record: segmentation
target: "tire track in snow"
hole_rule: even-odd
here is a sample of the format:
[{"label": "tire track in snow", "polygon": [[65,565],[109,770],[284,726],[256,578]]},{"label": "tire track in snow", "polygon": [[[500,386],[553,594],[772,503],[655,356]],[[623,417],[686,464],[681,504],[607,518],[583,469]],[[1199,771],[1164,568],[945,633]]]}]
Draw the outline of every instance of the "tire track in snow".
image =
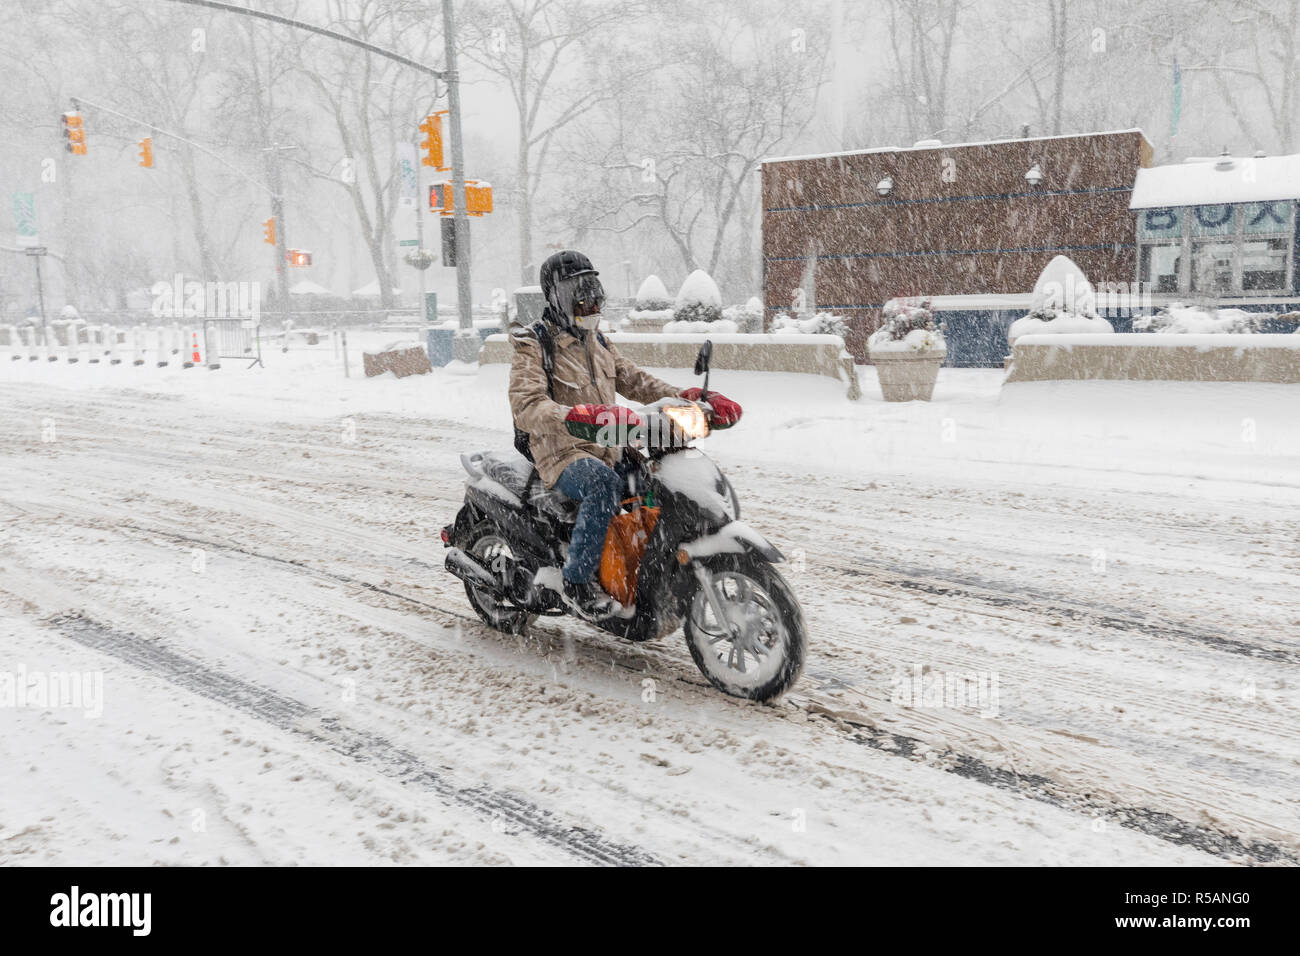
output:
[{"label": "tire track in snow", "polygon": [[[1247,841],[1235,835],[1189,822],[1169,813],[1146,807],[1121,807],[1092,798],[1090,794],[1067,793],[1051,778],[1038,774],[1022,774],[991,766],[978,758],[952,750],[937,751],[936,760],[924,762],[950,773],[1070,811],[1085,813],[1104,824],[1113,823],[1180,846],[1186,846],[1232,861],[1245,858],[1254,863],[1275,863],[1300,864],[1300,858],[1288,849],[1267,841]],[[852,727],[850,736],[855,742],[881,752],[891,753],[915,760],[931,746],[919,739],[853,722],[830,712],[829,716]]]},{"label": "tire track in snow", "polygon": [[952,597],[1001,608],[1010,608],[1040,615],[1055,615],[1071,621],[1161,638],[1199,643],[1223,652],[1284,663],[1300,663],[1300,652],[1282,648],[1264,646],[1217,633],[1138,617],[1118,608],[1072,602],[1046,592],[1026,587],[1018,594],[977,579],[951,576],[940,579],[923,575],[910,569],[888,566],[859,556],[848,562],[818,556],[818,563],[846,576],[870,578],[888,586],[945,597]]},{"label": "tire track in snow", "polygon": [[400,782],[432,792],[439,797],[514,826],[581,861],[595,865],[624,866],[660,865],[655,857],[640,847],[613,842],[590,830],[565,823],[551,813],[517,795],[483,786],[463,788],[413,753],[379,735],[347,725],[299,701],[222,672],[133,633],[113,628],[74,611],[47,618],[44,623],[71,640],[158,676],[183,689],[255,717],[284,732],[294,733],[331,749]]},{"label": "tire track in snow", "polygon": [[[793,692],[788,696],[802,699],[795,706],[813,716],[830,721],[856,743],[887,754],[922,763],[969,780],[1070,811],[1090,816],[1096,821],[1116,824],[1178,846],[1185,846],[1231,861],[1300,864],[1300,856],[1274,842],[1244,838],[1218,829],[1193,823],[1176,815],[1149,807],[1119,805],[1070,789],[1049,776],[1033,773],[1019,773],[994,766],[979,757],[947,748],[937,750],[926,740],[876,727],[835,711],[836,703],[809,694]],[[409,604],[477,624],[477,617],[448,610],[438,605],[349,575],[311,567],[298,561],[167,531],[138,528],[134,530],[268,561],[308,575],[315,575],[391,597]],[[853,687],[843,676],[830,673],[808,674],[830,686]],[[697,689],[708,694],[710,685],[700,682]],[[679,682],[690,685],[695,682],[679,678]],[[935,754],[933,759],[925,757],[927,751]]]}]

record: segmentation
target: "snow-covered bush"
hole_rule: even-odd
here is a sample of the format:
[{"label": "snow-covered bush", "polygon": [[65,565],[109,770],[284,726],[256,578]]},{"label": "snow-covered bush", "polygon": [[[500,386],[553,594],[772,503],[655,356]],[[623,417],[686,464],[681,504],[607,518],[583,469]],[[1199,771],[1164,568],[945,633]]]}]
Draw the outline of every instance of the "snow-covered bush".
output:
[{"label": "snow-covered bush", "polygon": [[697,269],[685,279],[679,291],[674,304],[674,320],[680,322],[716,322],[722,319],[721,294],[714,280],[702,270]]},{"label": "snow-covered bush", "polygon": [[1008,332],[1008,343],[1013,344],[1021,335],[1051,333],[1064,334],[1087,333],[1110,333],[1114,331],[1110,323],[1096,313],[1096,295],[1093,287],[1079,267],[1067,257],[1058,255],[1051,260],[1040,276],[1034,288],[1030,312],[1013,322]]},{"label": "snow-covered bush", "polygon": [[735,323],[739,331],[749,333],[762,332],[764,308],[762,301],[757,297],[752,297],[742,305],[730,306],[722,310],[722,320]]},{"label": "snow-covered bush", "polygon": [[643,312],[658,312],[672,309],[673,302],[662,280],[656,275],[651,274],[642,282],[637,291],[634,301],[634,311]]},{"label": "snow-covered bush", "polygon": [[829,334],[845,338],[848,333],[847,324],[842,317],[829,312],[819,312],[812,316],[805,318],[792,317],[788,313],[780,312],[774,318],[772,331],[782,333],[823,334]]},{"label": "snow-covered bush", "polygon": [[1199,308],[1186,306],[1181,303],[1174,303],[1152,314],[1136,317],[1133,322],[1134,330],[1167,334],[1254,333],[1259,331],[1262,320],[1273,317],[1273,313],[1252,313],[1240,309],[1228,308],[1207,311]]},{"label": "snow-covered bush", "polygon": [[888,300],[882,310],[883,325],[868,338],[868,353],[893,352],[946,352],[946,341],[934,321],[930,307],[931,299],[895,299]]}]

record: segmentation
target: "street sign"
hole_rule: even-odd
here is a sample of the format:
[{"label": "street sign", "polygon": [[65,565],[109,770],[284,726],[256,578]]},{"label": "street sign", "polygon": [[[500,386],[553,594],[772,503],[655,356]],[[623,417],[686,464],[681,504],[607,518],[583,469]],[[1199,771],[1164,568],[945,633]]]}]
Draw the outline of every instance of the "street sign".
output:
[{"label": "street sign", "polygon": [[399,240],[398,243],[399,247],[418,246],[419,244],[419,239],[408,239],[406,240]]},{"label": "street sign", "polygon": [[29,247],[24,250],[26,255],[31,256],[43,256],[48,254],[48,247],[38,246],[36,247]]}]

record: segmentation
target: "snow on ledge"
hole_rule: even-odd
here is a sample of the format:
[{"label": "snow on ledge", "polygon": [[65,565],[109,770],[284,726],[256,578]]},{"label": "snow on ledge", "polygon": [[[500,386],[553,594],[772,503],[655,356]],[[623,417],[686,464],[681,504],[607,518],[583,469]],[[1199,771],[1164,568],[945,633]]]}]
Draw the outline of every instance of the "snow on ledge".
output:
[{"label": "snow on ledge", "polygon": [[[843,341],[839,336],[827,334],[789,333],[646,333],[610,332],[606,336],[614,344],[702,344],[706,339],[717,345],[729,344],[748,345],[832,345],[843,348]],[[502,342],[508,340],[508,336],[501,334],[488,336],[486,342]],[[1225,338],[1221,335],[1214,338]]]},{"label": "snow on ledge", "polygon": [[1195,347],[1199,349],[1218,348],[1283,348],[1300,350],[1300,334],[1232,334],[1211,333],[1175,334],[1129,333],[1045,334],[1022,334],[1014,343],[1015,348],[1026,346],[1091,346],[1160,348]]}]

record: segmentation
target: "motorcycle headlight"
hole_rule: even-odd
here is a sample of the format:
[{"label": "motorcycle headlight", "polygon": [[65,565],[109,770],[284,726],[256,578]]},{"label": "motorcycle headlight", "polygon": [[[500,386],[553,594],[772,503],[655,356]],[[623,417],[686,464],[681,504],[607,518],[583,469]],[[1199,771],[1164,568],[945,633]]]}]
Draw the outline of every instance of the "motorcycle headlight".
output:
[{"label": "motorcycle headlight", "polygon": [[680,429],[687,438],[694,439],[706,437],[709,433],[709,427],[707,419],[702,408],[694,404],[679,406],[675,405],[662,407],[662,413]]}]

